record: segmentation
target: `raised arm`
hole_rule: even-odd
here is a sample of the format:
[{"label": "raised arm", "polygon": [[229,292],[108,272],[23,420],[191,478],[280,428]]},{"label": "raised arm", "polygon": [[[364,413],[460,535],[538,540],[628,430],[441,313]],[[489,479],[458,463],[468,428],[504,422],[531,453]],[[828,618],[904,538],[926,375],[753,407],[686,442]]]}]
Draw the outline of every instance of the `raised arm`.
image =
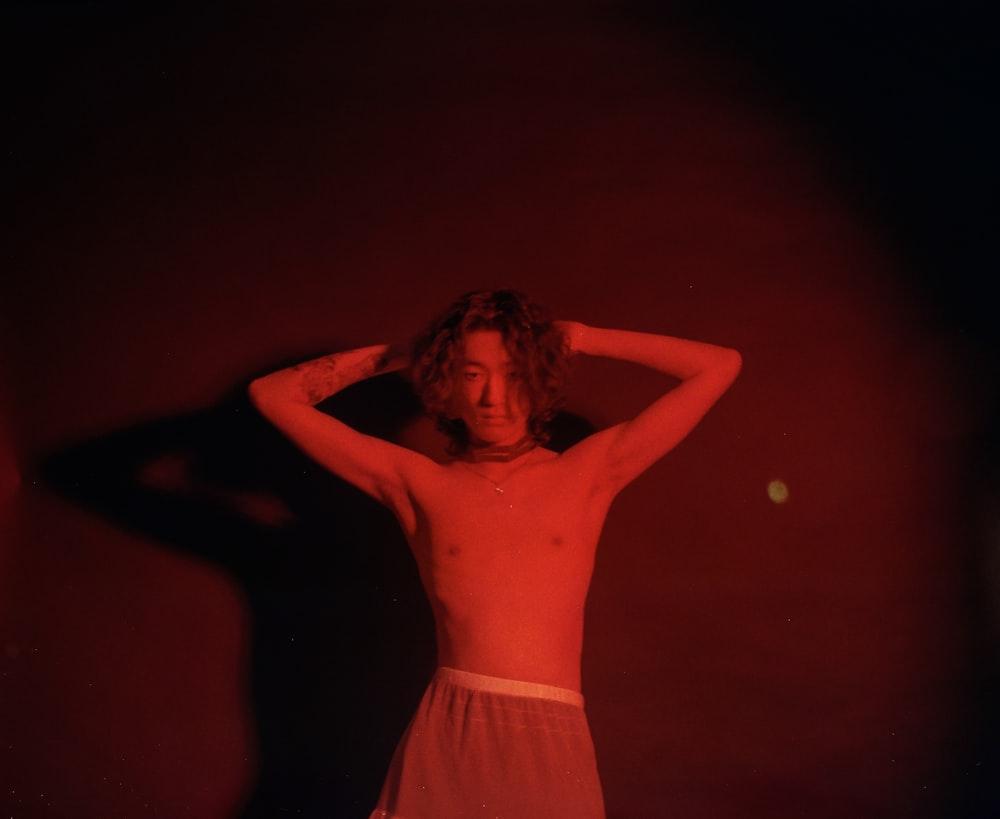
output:
[{"label": "raised arm", "polygon": [[249,387],[250,399],[260,412],[307,454],[329,470],[397,511],[405,501],[407,468],[424,457],[384,440],[363,434],[327,414],[315,409],[315,405],[350,385],[374,376],[402,369],[409,363],[409,351],[401,346],[378,345],[333,354],[302,363],[254,380]]},{"label": "raised arm", "polygon": [[741,356],[736,350],[709,344],[661,335],[592,327],[574,322],[561,322],[557,325],[564,331],[573,352],[634,362],[678,379],[682,382],[666,393],[633,419],[597,434],[587,446],[602,484],[616,493],[678,444],[698,423],[735,380],[741,368]]}]

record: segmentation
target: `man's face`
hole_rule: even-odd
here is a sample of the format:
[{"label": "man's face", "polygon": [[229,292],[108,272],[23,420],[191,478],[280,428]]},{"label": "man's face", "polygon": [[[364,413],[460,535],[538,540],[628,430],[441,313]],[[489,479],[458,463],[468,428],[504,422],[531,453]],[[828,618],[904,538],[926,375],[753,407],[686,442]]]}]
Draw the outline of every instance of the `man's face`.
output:
[{"label": "man's face", "polygon": [[458,362],[454,395],[457,414],[467,425],[472,441],[484,444],[511,444],[517,442],[527,434],[528,402],[523,390],[521,376],[516,370],[499,331],[480,330],[467,333]]}]

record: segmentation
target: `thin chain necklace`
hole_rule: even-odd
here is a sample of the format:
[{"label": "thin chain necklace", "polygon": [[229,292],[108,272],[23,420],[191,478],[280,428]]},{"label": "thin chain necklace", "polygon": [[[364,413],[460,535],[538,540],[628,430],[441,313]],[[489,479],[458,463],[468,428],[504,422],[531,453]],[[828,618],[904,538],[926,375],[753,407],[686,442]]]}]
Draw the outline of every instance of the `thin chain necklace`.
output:
[{"label": "thin chain necklace", "polygon": [[[457,462],[472,474],[492,484],[498,496],[504,496],[504,490],[501,484],[484,474],[474,469],[466,462],[460,460]],[[507,480],[518,471],[528,464],[526,463],[519,465],[506,476],[504,480]]]},{"label": "thin chain necklace", "polygon": [[493,485],[497,494],[502,496],[504,493],[502,486],[491,478],[475,470],[464,461],[457,461],[472,474],[482,479],[487,481]]},{"label": "thin chain necklace", "polygon": [[[512,445],[490,445],[479,447],[469,447],[465,453],[466,457],[474,463],[489,462],[509,462],[528,453],[538,445],[534,437],[529,433]],[[502,485],[488,476],[472,468],[466,459],[459,459],[458,463],[474,475],[492,484],[498,496],[503,496],[504,492]],[[505,477],[506,481],[525,464],[520,464]]]}]

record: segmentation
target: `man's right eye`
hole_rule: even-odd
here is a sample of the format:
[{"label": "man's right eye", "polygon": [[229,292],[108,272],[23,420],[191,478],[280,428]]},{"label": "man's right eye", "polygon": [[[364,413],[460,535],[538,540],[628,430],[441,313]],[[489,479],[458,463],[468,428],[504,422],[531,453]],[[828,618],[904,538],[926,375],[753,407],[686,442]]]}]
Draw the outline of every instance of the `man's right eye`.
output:
[{"label": "man's right eye", "polygon": [[473,371],[463,373],[463,376],[466,381],[473,381],[479,378],[480,373]]}]

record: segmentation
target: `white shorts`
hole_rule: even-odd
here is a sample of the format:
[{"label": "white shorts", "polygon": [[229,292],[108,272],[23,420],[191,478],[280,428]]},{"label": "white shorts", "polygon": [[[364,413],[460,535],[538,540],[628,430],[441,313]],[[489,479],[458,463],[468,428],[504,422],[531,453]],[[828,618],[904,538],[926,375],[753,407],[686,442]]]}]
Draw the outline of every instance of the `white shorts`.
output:
[{"label": "white shorts", "polygon": [[546,685],[496,678],[448,668],[438,669],[396,750],[373,819],[604,819],[605,812],[592,741],[580,692]]}]

